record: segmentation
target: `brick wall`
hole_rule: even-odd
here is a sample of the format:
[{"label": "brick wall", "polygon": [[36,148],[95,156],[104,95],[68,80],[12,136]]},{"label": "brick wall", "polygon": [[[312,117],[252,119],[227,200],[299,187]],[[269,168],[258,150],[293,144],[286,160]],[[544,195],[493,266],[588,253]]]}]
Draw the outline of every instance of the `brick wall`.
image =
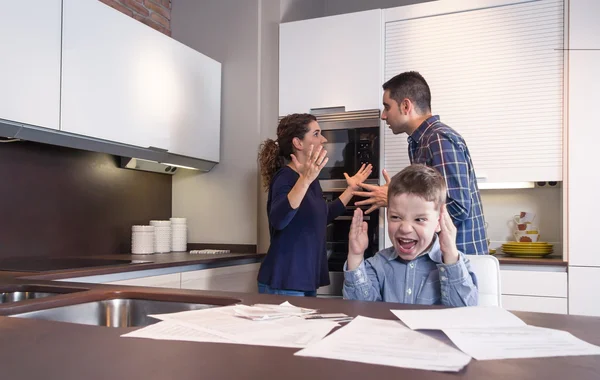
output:
[{"label": "brick wall", "polygon": [[171,37],[170,17],[171,19],[171,0],[98,0],[125,14]]}]

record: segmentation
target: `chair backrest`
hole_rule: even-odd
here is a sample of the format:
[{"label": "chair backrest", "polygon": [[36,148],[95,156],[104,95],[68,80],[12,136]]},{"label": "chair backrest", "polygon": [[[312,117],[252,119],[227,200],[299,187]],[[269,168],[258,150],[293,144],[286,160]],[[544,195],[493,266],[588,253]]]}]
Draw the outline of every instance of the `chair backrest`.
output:
[{"label": "chair backrest", "polygon": [[494,256],[486,255],[467,255],[472,271],[476,275],[478,284],[479,302],[479,306],[502,306],[501,301],[501,284],[499,262]]}]

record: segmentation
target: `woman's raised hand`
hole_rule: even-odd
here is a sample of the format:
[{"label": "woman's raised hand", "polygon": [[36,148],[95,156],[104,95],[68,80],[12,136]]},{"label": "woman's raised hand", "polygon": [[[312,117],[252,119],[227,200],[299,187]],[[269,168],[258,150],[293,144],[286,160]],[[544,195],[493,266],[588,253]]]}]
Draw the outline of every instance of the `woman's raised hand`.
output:
[{"label": "woman's raised hand", "polygon": [[314,152],[314,145],[311,144],[308,153],[306,161],[304,163],[300,163],[294,154],[291,154],[291,159],[294,165],[300,176],[305,178],[308,182],[312,183],[318,176],[323,167],[325,166],[328,161],[329,157],[326,157],[327,151],[321,146]]}]

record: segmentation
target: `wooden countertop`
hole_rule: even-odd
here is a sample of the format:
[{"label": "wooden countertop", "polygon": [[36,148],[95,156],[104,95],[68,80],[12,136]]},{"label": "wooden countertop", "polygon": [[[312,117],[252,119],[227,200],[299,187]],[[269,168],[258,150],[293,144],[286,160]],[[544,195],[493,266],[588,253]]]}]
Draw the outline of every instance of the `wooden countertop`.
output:
[{"label": "wooden countertop", "polygon": [[117,259],[148,261],[148,263],[115,265],[100,267],[80,268],[41,272],[12,272],[0,271],[0,275],[11,277],[23,277],[28,279],[41,280],[52,280],[109,274],[156,269],[192,265],[225,265],[229,263],[245,263],[260,262],[267,254],[259,253],[240,253],[218,254],[191,254],[183,252],[174,252],[172,253],[145,255],[118,254],[112,255],[90,256],[81,256],[79,257],[92,258]]},{"label": "wooden countertop", "polygon": [[510,256],[502,253],[498,253],[494,255],[501,264],[510,264],[533,265],[539,265],[562,266],[568,266],[568,262],[563,261],[562,257],[556,257],[558,256],[551,257],[531,258]]},{"label": "wooden countertop", "polygon": [[[557,379],[597,380],[600,376],[600,360],[597,356],[483,361],[472,360],[466,368],[457,374],[415,370],[315,358],[295,357],[296,349],[258,346],[151,340],[119,337],[133,328],[112,328],[28,319],[0,317],[0,355],[2,359],[2,377],[10,380],[27,379],[61,380],[98,379],[178,379],[255,379],[260,380],[278,378],[290,380],[298,379],[325,380],[337,379],[352,380],[400,378],[421,380],[464,379],[490,380],[501,379]],[[120,291],[122,296],[145,295],[175,300],[182,297],[199,302],[207,302],[206,297],[229,297],[241,300],[243,304],[266,303],[281,303],[291,297],[252,294],[127,287],[85,284],[91,291],[62,296],[60,300],[45,300],[43,307],[72,303],[75,297],[79,300],[94,300],[112,291]],[[325,313],[336,312],[386,319],[396,319],[389,309],[414,309],[418,306],[375,302],[350,301],[338,299],[293,298],[292,303],[302,307],[316,308]],[[592,344],[600,345],[600,318],[536,313],[514,312],[528,324],[564,330]],[[28,303],[27,309],[40,308],[43,299]],[[5,312],[25,311],[23,307],[12,308],[0,307]],[[4,279],[5,285],[11,282]]]}]

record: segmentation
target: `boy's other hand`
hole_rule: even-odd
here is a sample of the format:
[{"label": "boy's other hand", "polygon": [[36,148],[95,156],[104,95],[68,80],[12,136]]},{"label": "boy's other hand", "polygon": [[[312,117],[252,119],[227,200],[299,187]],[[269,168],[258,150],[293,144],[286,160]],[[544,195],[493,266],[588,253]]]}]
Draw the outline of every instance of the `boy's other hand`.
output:
[{"label": "boy's other hand", "polygon": [[349,270],[353,270],[357,268],[363,260],[364,252],[368,246],[368,225],[363,219],[363,213],[361,208],[355,209],[350,229],[349,238],[349,248],[347,268]]},{"label": "boy's other hand", "polygon": [[457,230],[448,212],[445,203],[441,209],[439,225],[441,230],[439,236],[440,248],[442,252],[443,260],[444,264],[453,264],[457,262],[459,258],[459,254],[456,245],[456,238]]},{"label": "boy's other hand", "polygon": [[388,186],[390,182],[390,178],[385,169],[384,169],[382,174],[383,174],[386,184],[382,186],[372,185],[361,183],[359,186],[368,191],[354,191],[352,195],[368,198],[368,199],[361,201],[355,203],[356,206],[371,205],[371,207],[364,214],[368,214],[377,209],[381,207],[386,207],[388,201],[387,196],[388,190]]}]

